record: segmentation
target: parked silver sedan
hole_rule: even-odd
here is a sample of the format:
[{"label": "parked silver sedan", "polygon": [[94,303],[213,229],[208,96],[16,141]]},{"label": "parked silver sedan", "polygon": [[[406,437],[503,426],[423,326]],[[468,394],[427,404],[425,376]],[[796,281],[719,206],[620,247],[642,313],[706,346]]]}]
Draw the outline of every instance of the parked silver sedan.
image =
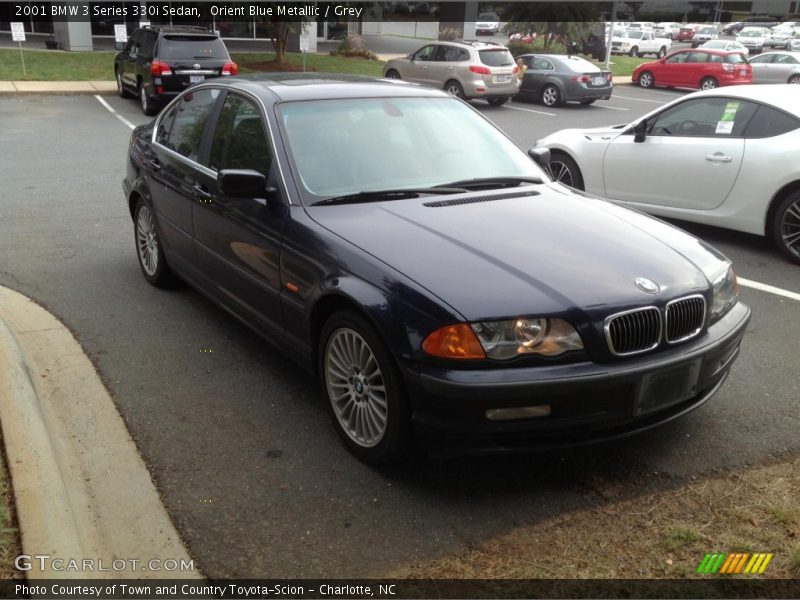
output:
[{"label": "parked silver sedan", "polygon": [[752,67],[753,77],[753,83],[758,84],[767,83],[783,83],[800,84],[800,52],[768,52],[752,58],[749,61]]}]

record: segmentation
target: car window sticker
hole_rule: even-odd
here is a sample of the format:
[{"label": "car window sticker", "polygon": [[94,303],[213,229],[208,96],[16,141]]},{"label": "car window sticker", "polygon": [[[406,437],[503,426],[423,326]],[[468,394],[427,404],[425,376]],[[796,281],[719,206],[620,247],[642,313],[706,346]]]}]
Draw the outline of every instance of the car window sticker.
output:
[{"label": "car window sticker", "polygon": [[735,123],[735,118],[741,102],[728,102],[725,107],[721,117],[717,124],[715,132],[717,134],[731,134]]}]

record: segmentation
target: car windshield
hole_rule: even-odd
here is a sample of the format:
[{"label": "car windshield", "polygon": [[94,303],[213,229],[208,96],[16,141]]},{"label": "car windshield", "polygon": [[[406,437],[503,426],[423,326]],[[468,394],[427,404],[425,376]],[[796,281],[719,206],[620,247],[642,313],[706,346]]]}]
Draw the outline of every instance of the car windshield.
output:
[{"label": "car windshield", "polygon": [[477,17],[481,21],[496,21],[499,19],[498,18],[495,14],[491,13],[482,13]]},{"label": "car windshield", "polygon": [[762,34],[760,32],[752,31],[746,31],[741,34],[742,37],[761,37]]},{"label": "car windshield", "polygon": [[563,57],[561,62],[567,66],[571,71],[576,72],[585,73],[598,72],[601,70],[596,65],[581,57],[575,56],[568,57]]},{"label": "car windshield", "polygon": [[725,62],[731,64],[741,64],[747,62],[746,58],[742,54],[736,53],[732,53],[725,56]]},{"label": "car windshield", "polygon": [[158,52],[158,57],[164,59],[200,59],[204,58],[219,59],[227,59],[228,55],[224,44],[221,39],[216,36],[210,36],[165,35],[161,40]]},{"label": "car windshield", "polygon": [[479,56],[482,63],[488,66],[513,66],[515,63],[514,59],[510,52],[504,48],[499,49],[483,50],[479,50]]},{"label": "car windshield", "polygon": [[296,176],[304,192],[304,199],[313,203],[322,199],[367,191],[428,188],[458,181],[481,178],[546,178],[532,160],[502,133],[463,102],[452,98],[362,98],[288,102],[279,105],[279,117],[283,135],[289,150]]},{"label": "car windshield", "polygon": [[702,28],[699,32],[699,33],[704,34],[712,34],[716,33],[716,29],[709,27],[705,27],[707,28]]}]

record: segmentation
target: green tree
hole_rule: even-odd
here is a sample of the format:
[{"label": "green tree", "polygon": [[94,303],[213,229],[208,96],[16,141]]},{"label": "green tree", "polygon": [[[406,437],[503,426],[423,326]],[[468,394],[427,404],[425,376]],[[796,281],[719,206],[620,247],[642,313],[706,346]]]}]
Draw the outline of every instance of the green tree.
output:
[{"label": "green tree", "polygon": [[543,40],[544,50],[548,51],[554,40],[561,39],[580,40],[591,31],[592,23],[600,20],[600,14],[603,4],[586,2],[574,3],[560,3],[556,2],[544,3],[526,2],[524,3],[508,3],[502,17],[506,23],[504,31],[508,33],[515,31],[529,31],[536,32]]}]

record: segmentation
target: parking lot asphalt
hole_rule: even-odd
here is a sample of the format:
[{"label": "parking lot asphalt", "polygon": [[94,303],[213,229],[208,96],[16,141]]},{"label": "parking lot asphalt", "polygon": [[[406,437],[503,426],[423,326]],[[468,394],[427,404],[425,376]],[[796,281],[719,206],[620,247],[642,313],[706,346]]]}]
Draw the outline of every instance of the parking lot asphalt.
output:
[{"label": "parking lot asphalt", "polygon": [[[135,258],[132,224],[120,188],[131,125],[145,122],[135,103],[112,96],[101,97],[116,115],[93,96],[0,97],[0,283],[36,299],[70,327],[93,361],[114,398],[158,486],[169,513],[203,572],[212,577],[378,577],[401,565],[419,563],[559,513],[675,484],[690,476],[769,461],[799,448],[800,392],[797,364],[800,301],[744,286],[741,298],[753,308],[753,320],[729,381],[711,402],[687,417],[649,433],[617,443],[524,456],[444,461],[420,460],[391,471],[379,472],[356,462],[341,446],[318,397],[316,384],[248,330],[186,286],[165,292],[146,285]],[[520,102],[497,108],[474,105],[524,148],[557,129],[628,122],[681,93],[620,87],[610,102],[548,109]],[[732,258],[741,277],[800,293],[800,268],[786,262],[761,238],[705,227],[683,225],[693,233],[717,246]]]}]

